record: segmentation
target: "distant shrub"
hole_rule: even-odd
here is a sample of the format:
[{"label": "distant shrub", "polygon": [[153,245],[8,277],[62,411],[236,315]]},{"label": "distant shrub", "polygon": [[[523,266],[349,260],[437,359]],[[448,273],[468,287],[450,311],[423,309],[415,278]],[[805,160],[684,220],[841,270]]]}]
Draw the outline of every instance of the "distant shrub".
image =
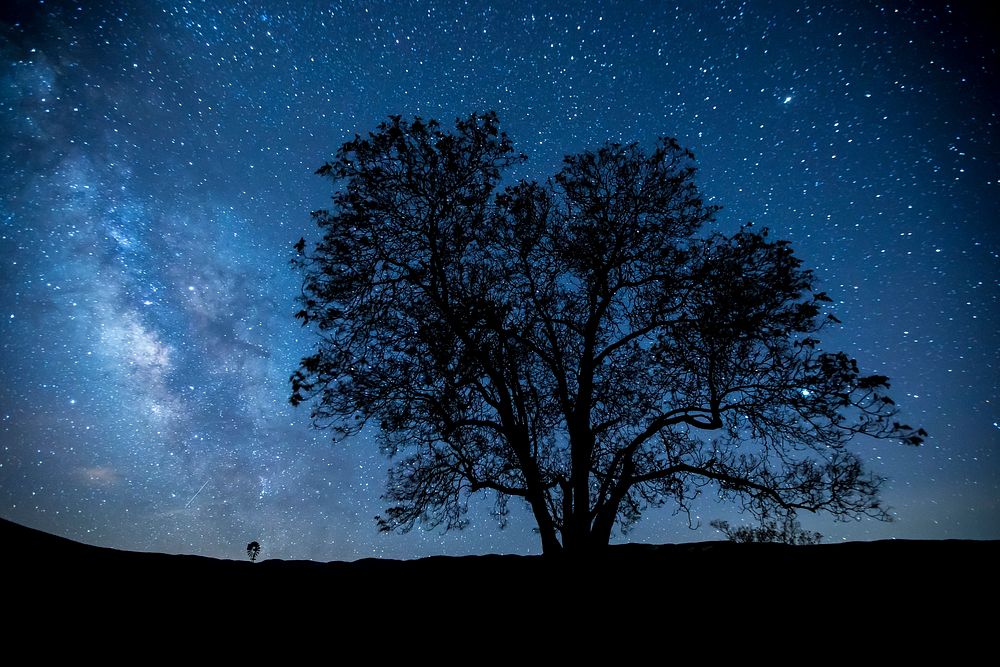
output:
[{"label": "distant shrub", "polygon": [[713,520],[709,524],[724,534],[728,540],[738,543],[777,543],[797,545],[812,545],[820,543],[823,538],[822,534],[802,529],[798,521],[791,517],[787,517],[783,519],[765,519],[760,526],[732,526],[725,520]]},{"label": "distant shrub", "polygon": [[257,541],[253,541],[248,544],[246,548],[247,554],[251,561],[251,562],[255,562],[259,554],[261,547]]}]

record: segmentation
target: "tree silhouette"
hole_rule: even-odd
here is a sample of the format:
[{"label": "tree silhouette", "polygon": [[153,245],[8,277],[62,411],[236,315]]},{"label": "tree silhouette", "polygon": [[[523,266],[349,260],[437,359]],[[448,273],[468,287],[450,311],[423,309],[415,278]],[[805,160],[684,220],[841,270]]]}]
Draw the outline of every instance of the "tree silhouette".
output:
[{"label": "tree silhouette", "polygon": [[720,520],[711,520],[710,525],[724,534],[728,540],[738,543],[779,543],[795,545],[812,545],[819,544],[823,538],[821,533],[803,530],[793,514],[787,514],[779,518],[763,519],[760,526],[731,526],[728,521]]},{"label": "tree silhouette", "polygon": [[246,549],[248,557],[250,558],[251,562],[255,562],[255,561],[259,554],[261,548],[258,542],[254,541],[247,545]]},{"label": "tree silhouette", "polygon": [[732,235],[701,232],[717,212],[698,193],[692,154],[665,137],[648,154],[637,145],[613,144],[565,159],[561,172],[544,183],[522,182],[500,189],[502,170],[522,162],[492,112],[458,120],[450,132],[434,121],[391,119],[366,137],[356,136],[317,172],[338,184],[331,209],[312,213],[324,236],[310,251],[300,239],[295,264],[305,273],[298,319],[318,332],[316,348],[291,377],[293,405],[311,400],[313,421],[342,440],[376,419],[382,450],[396,460],[388,479],[389,508],[378,520],[381,530],[410,529],[417,523],[462,527],[471,493],[493,492],[502,525],[512,496],[523,500],[534,514],[544,553],[581,553],[607,545],[615,526],[626,531],[647,508],[673,502],[683,509],[707,485],[760,518],[804,510],[828,512],[838,517],[888,517],[878,495],[881,478],[867,472],[846,444],[858,434],[919,444],[925,434],[895,421],[884,375],[863,375],[848,354],[820,352],[817,332],[836,318],[820,313],[828,299],[787,243],[747,226]]}]

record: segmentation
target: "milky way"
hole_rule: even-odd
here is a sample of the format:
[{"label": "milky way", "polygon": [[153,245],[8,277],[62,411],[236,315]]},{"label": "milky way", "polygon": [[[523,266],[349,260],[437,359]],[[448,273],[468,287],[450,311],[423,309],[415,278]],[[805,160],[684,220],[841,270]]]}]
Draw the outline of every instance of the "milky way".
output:
[{"label": "milky way", "polygon": [[[885,538],[1000,538],[1000,413],[997,364],[1000,345],[1000,150],[997,145],[997,37],[986,18],[932,3],[655,2],[172,3],[150,2],[12,3],[0,22],[0,152],[3,156],[0,309],[0,516],[69,537],[105,546],[240,558],[246,542],[258,540],[265,558],[336,558],[540,550],[526,514],[498,532],[483,502],[466,531],[379,535],[375,529],[385,467],[369,434],[336,446],[287,403],[288,377],[311,342],[291,317],[300,281],[287,263],[298,237],[315,238],[308,212],[326,205],[329,185],[312,174],[343,142],[393,113],[450,119],[493,108],[528,161],[513,177],[545,178],[563,156],[611,140],[650,143],[659,135],[673,135],[698,155],[700,184],[711,202],[722,204],[721,229],[749,220],[792,242],[833,298],[842,325],[824,344],[856,355],[864,369],[889,375],[906,420],[932,433],[920,450],[871,441],[856,444],[869,465],[890,479],[885,494],[897,521],[839,524],[819,516],[802,522],[833,540]],[[656,542],[716,539],[709,519],[747,520],[706,497],[691,517],[652,511],[627,539]]]}]

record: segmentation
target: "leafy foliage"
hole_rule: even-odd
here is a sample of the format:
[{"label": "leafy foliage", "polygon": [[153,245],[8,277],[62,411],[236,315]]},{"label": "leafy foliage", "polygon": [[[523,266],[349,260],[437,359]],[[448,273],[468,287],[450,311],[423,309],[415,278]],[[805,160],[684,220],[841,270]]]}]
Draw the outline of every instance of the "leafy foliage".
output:
[{"label": "leafy foliage", "polygon": [[718,209],[705,203],[694,181],[693,155],[671,138],[660,139],[649,154],[637,145],[610,144],[569,158],[553,179],[500,187],[502,171],[522,162],[492,112],[458,120],[450,133],[434,121],[391,119],[366,137],[357,136],[316,172],[337,184],[331,209],[312,213],[323,237],[310,252],[300,239],[295,263],[305,275],[298,319],[318,332],[316,349],[292,376],[291,403],[311,402],[313,421],[343,440],[375,420],[384,452],[395,460],[388,482],[389,509],[378,520],[382,530],[409,529],[418,523],[462,527],[471,493],[491,491],[502,522],[511,496],[525,500],[536,520],[544,552],[581,551],[607,544],[615,526],[627,531],[645,509],[671,502],[683,509],[707,486],[759,517],[803,510],[887,518],[877,494],[881,483],[846,446],[856,434],[919,444],[926,433],[892,420],[896,412],[884,375],[863,375],[848,354],[820,350],[819,332],[837,319],[822,310],[830,301],[787,244],[749,226],[734,234],[702,233]]},{"label": "leafy foliage", "polygon": [[728,540],[738,543],[778,543],[796,545],[812,545],[819,544],[823,538],[821,533],[803,530],[793,515],[785,515],[778,519],[771,518],[763,520],[759,526],[731,526],[726,520],[713,520],[710,525],[724,534]]}]

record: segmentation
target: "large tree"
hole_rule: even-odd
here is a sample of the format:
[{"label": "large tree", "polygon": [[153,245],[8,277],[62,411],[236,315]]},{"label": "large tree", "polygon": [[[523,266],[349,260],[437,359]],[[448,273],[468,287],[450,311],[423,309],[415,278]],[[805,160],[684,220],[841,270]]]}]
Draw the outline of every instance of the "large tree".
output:
[{"label": "large tree", "polygon": [[378,520],[382,530],[409,529],[417,523],[461,527],[471,494],[492,491],[501,522],[511,497],[521,498],[534,514],[544,553],[585,552],[607,545],[616,525],[625,531],[648,507],[687,502],[707,485],[760,518],[788,515],[800,510],[828,512],[838,517],[887,516],[878,494],[881,481],[846,446],[857,434],[919,444],[924,433],[896,422],[884,375],[863,375],[848,354],[821,352],[816,334],[834,318],[821,312],[828,300],[788,245],[748,226],[731,235],[703,232],[717,208],[705,204],[694,181],[693,155],[672,139],[661,139],[650,153],[635,145],[612,144],[566,159],[555,179],[500,187],[503,170],[523,161],[499,127],[495,113],[459,118],[452,132],[431,121],[393,117],[374,132],[345,143],[334,159],[317,171],[336,183],[332,209],[313,213],[323,238],[310,249],[300,240],[297,263],[305,274],[298,319],[318,332],[316,349],[292,376],[292,404],[311,401],[314,421],[342,440],[374,421],[384,452],[394,459],[386,497],[392,504]]}]

